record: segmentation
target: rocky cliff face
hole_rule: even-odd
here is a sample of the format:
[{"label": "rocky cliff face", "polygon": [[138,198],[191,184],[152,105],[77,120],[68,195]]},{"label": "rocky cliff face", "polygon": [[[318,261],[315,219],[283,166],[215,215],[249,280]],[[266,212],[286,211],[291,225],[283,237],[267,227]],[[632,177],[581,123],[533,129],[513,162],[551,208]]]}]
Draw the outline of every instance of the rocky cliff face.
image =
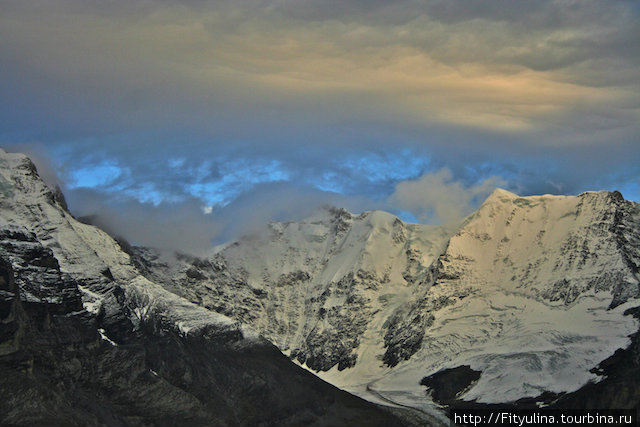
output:
[{"label": "rocky cliff face", "polygon": [[99,229],[77,222],[66,210],[60,199],[39,178],[33,165],[25,156],[0,152],[0,362],[0,425],[217,425],[221,426],[272,425],[409,425],[392,414],[335,388],[293,364],[265,339],[233,320],[190,303],[142,276],[119,245]]}]

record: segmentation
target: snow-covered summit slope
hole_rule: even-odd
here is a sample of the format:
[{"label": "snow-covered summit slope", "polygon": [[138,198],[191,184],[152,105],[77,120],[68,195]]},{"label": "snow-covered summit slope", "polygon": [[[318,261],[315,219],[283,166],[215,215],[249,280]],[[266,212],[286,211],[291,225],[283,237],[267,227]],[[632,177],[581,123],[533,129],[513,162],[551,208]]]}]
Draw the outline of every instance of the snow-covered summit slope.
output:
[{"label": "snow-covered summit slope", "polygon": [[441,260],[444,274],[458,277],[457,281],[472,286],[496,286],[551,301],[561,301],[568,305],[588,291],[611,291],[613,307],[632,297],[639,297],[637,245],[624,239],[638,239],[632,228],[637,227],[638,209],[632,202],[625,202],[620,193],[600,192],[587,192],[576,197],[550,196],[519,197],[503,190],[496,190],[450,241],[447,250]]},{"label": "snow-covered summit slope", "polygon": [[[387,351],[395,355],[396,369],[375,385],[381,390],[413,389],[416,395],[420,391],[414,380],[443,369],[466,365],[483,373],[477,383],[459,397],[484,402],[502,402],[537,396],[546,391],[559,392],[574,391],[588,381],[599,381],[598,376],[590,372],[598,363],[629,343],[629,335],[638,329],[637,322],[630,316],[623,315],[626,309],[639,305],[640,227],[640,209],[636,203],[625,201],[618,192],[590,192],[571,197],[551,196],[519,197],[503,190],[496,190],[450,240],[445,251],[433,265],[431,279],[422,296],[404,308],[404,314],[393,319],[389,330],[398,331]],[[413,354],[402,353],[405,335],[414,338],[421,335],[421,344]],[[431,316],[423,322],[425,309]]]},{"label": "snow-covered summit slope", "polygon": [[271,278],[301,270],[308,272],[316,283],[326,283],[339,280],[349,273],[365,270],[389,281],[404,282],[403,272],[407,265],[406,250],[415,249],[414,260],[427,266],[440,252],[444,238],[448,237],[444,231],[438,227],[404,223],[394,215],[381,211],[371,211],[356,216],[343,209],[327,207],[320,210],[313,216],[301,222],[270,223],[268,228],[225,248],[221,253],[230,268],[245,269],[249,284],[261,284],[267,276]]}]

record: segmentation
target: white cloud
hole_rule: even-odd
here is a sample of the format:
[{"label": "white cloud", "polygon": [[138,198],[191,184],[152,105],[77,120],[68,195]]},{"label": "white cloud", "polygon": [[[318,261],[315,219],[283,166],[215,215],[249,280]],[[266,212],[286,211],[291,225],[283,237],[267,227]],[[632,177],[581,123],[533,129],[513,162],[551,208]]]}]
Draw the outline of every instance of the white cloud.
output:
[{"label": "white cloud", "polygon": [[443,223],[447,224],[457,222],[473,211],[477,204],[486,198],[491,191],[497,187],[503,186],[507,183],[499,177],[490,177],[475,185],[466,186],[460,181],[454,181],[452,172],[447,167],[435,172],[426,174],[415,180],[408,180],[398,183],[394,192],[390,198],[390,202],[410,212],[422,222],[431,223]]}]

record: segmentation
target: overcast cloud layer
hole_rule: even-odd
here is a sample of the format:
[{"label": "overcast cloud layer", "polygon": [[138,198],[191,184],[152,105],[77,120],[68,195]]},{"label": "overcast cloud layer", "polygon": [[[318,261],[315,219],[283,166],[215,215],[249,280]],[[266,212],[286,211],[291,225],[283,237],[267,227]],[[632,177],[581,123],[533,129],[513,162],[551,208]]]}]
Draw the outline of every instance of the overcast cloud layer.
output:
[{"label": "overcast cloud layer", "polygon": [[148,232],[136,238],[144,244],[169,222],[187,218],[211,230],[211,236],[226,236],[241,211],[253,212],[247,223],[288,215],[293,217],[321,203],[341,203],[353,210],[379,208],[402,214],[404,218],[431,222],[467,213],[491,184],[501,185],[520,194],[551,193],[573,194],[590,189],[620,189],[627,198],[640,199],[640,9],[636,1],[514,1],[506,2],[444,1],[284,0],[278,1],[0,0],[0,144],[15,150],[34,150],[47,159],[69,195],[71,209],[80,216],[108,208],[114,232],[136,230],[146,215]]}]

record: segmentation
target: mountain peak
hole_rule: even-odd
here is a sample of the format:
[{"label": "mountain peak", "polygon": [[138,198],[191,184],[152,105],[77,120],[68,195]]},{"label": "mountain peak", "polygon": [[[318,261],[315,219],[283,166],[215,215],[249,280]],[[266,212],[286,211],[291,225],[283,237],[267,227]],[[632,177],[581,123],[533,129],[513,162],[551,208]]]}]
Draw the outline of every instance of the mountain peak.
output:
[{"label": "mountain peak", "polygon": [[305,219],[305,221],[331,220],[342,217],[349,218],[353,216],[353,214],[347,210],[330,204],[324,204],[316,209],[311,216]]},{"label": "mountain peak", "polygon": [[614,191],[600,190],[598,191],[586,191],[582,193],[578,196],[584,199],[590,198],[594,199],[598,199],[609,200],[617,202],[621,202],[625,200],[623,196],[619,191]]},{"label": "mountain peak", "polygon": [[484,203],[493,202],[503,202],[510,201],[519,197],[518,195],[507,190],[500,188],[496,188],[487,198]]},{"label": "mountain peak", "polygon": [[33,163],[29,157],[24,154],[20,153],[15,153],[9,152],[0,147],[0,160],[7,162],[11,162],[11,167],[16,167],[24,164],[27,165],[33,165]]}]

